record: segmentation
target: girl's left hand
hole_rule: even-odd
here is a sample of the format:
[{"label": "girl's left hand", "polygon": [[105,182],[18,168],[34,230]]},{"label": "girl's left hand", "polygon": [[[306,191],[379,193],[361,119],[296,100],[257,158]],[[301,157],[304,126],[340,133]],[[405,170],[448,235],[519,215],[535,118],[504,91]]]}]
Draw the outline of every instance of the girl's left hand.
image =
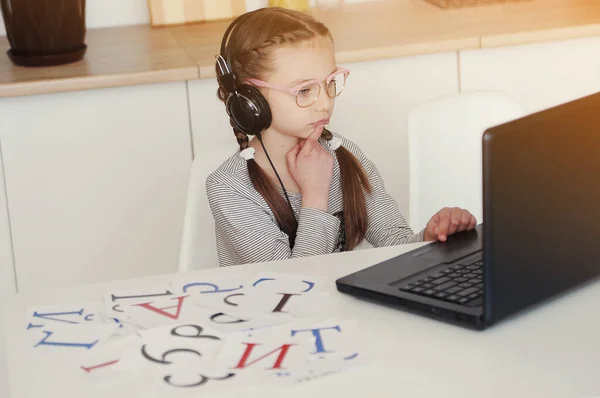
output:
[{"label": "girl's left hand", "polygon": [[451,208],[444,207],[434,215],[427,224],[424,233],[424,241],[431,241],[435,240],[446,241],[447,237],[457,232],[474,229],[477,223],[475,218],[469,211],[457,207]]}]

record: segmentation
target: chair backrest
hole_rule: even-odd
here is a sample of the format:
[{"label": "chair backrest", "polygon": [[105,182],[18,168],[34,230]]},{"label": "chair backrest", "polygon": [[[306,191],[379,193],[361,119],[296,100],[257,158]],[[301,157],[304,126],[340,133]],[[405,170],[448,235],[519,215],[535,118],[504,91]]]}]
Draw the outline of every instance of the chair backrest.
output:
[{"label": "chair backrest", "polygon": [[410,111],[408,122],[409,174],[409,223],[416,232],[424,228],[431,217],[443,207],[459,206],[468,210],[476,217],[478,223],[483,222],[482,199],[482,134],[489,127],[524,116],[526,112],[512,98],[501,92],[479,91],[447,96],[419,104]]},{"label": "chair backrest", "polygon": [[206,179],[210,173],[217,169],[222,163],[236,151],[237,145],[233,143],[215,145],[206,152],[197,154],[192,162],[185,214],[179,266],[179,272],[218,267],[218,260],[214,222],[213,216],[209,206],[206,191]]}]

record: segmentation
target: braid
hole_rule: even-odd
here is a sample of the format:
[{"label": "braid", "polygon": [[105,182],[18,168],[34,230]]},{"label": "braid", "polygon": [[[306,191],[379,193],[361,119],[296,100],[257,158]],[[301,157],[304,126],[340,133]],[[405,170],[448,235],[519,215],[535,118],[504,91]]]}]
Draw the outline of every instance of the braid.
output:
[{"label": "braid", "polygon": [[[297,222],[293,214],[287,206],[287,203],[277,190],[264,170],[260,167],[254,158],[247,160],[248,171],[250,179],[255,189],[259,192],[273,212],[276,221],[280,229],[288,235],[290,247],[294,248],[297,226]],[[240,151],[249,147],[249,139],[247,134],[239,130],[233,126],[233,122],[231,122],[234,134],[240,147]]]},{"label": "braid", "polygon": [[[343,196],[343,215],[346,238],[343,250],[346,251],[354,249],[365,237],[368,224],[366,205],[365,193],[370,194],[372,189],[370,182],[360,162],[349,150],[342,146],[334,150],[339,166]],[[329,130],[324,129],[320,137],[327,141],[332,141],[333,135]]]},{"label": "braid", "polygon": [[[236,72],[237,84],[241,83],[245,77],[256,77],[272,71],[272,65],[269,64],[270,55],[273,49],[285,45],[311,41],[319,37],[328,39],[333,43],[333,36],[327,27],[323,24],[302,13],[295,13],[285,9],[277,7],[272,7],[268,10],[273,13],[273,19],[277,20],[278,25],[272,24],[280,28],[272,28],[275,32],[268,29],[259,32],[259,36],[256,41],[258,45],[242,50],[238,50],[236,56],[232,57],[231,64],[232,69]],[[252,22],[246,21],[246,25]]]},{"label": "braid", "polygon": [[273,48],[277,48],[283,45],[306,41],[313,39],[316,35],[313,32],[302,29],[303,30],[290,31],[284,32],[271,38],[263,42],[258,46],[250,50],[238,54],[236,59],[232,60],[232,66],[234,70],[241,72],[240,75],[253,76],[256,72],[253,70],[255,65],[259,64],[264,60],[268,58]]},{"label": "braid", "polygon": [[241,151],[249,147],[249,139],[247,134],[239,130],[235,127],[234,128],[233,123],[231,123],[233,128],[233,132],[237,140],[237,141]]}]

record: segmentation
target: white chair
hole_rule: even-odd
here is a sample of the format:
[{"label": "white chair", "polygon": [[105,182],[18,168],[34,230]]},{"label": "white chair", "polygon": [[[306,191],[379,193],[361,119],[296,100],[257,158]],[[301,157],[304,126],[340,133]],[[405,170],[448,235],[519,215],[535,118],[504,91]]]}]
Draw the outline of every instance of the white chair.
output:
[{"label": "white chair", "polygon": [[208,152],[197,154],[192,163],[187,197],[179,266],[179,272],[218,267],[218,259],[213,216],[210,209],[206,193],[206,179],[210,173],[217,169],[224,161],[234,153],[237,147],[234,142],[227,144],[221,144],[210,148]]},{"label": "white chair", "polygon": [[443,207],[459,206],[468,210],[476,217],[478,223],[483,222],[482,199],[482,175],[481,168],[483,132],[489,127],[524,116],[525,112],[510,96],[499,92],[479,91],[447,96],[419,104],[410,111],[408,121],[409,175],[409,223],[416,232],[422,230],[433,215]]}]

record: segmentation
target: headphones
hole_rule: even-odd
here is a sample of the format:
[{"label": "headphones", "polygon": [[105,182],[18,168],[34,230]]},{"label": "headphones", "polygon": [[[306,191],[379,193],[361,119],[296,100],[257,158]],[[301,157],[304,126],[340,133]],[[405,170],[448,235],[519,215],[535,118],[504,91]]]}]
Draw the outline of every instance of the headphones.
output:
[{"label": "headphones", "polygon": [[217,73],[217,79],[220,86],[226,93],[225,104],[226,110],[234,127],[239,130],[249,135],[255,135],[259,134],[271,125],[272,117],[268,102],[257,88],[248,84],[236,85],[236,77],[232,70],[230,60],[230,54],[228,50],[228,43],[230,35],[234,28],[253,12],[249,12],[239,17],[232,22],[224,34],[221,45],[220,52],[216,57]]}]

